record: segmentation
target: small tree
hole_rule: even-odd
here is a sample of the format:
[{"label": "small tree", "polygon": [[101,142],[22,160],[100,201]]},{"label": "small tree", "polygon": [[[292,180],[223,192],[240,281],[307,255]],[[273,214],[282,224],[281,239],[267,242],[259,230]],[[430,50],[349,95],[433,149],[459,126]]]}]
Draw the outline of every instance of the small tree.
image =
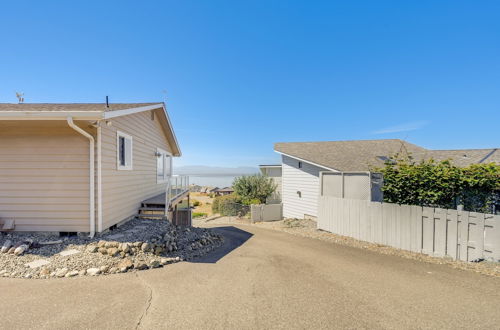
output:
[{"label": "small tree", "polygon": [[246,204],[265,203],[267,198],[271,196],[275,191],[277,187],[272,178],[260,175],[252,175],[250,176],[244,176],[238,177],[234,180],[233,184],[233,188],[236,194],[241,197],[242,202]]}]

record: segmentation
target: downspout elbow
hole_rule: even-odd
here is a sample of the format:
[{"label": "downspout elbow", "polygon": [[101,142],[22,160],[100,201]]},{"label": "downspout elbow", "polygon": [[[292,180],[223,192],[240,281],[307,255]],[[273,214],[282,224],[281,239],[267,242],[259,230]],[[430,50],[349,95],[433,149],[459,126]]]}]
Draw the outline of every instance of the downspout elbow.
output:
[{"label": "downspout elbow", "polygon": [[95,170],[94,157],[94,146],[95,142],[93,136],[78,126],[73,122],[73,117],[67,117],[67,122],[70,127],[85,137],[89,140],[89,220],[89,224],[90,228],[89,235],[92,239],[95,235],[95,199],[94,195],[95,189],[94,175]]}]

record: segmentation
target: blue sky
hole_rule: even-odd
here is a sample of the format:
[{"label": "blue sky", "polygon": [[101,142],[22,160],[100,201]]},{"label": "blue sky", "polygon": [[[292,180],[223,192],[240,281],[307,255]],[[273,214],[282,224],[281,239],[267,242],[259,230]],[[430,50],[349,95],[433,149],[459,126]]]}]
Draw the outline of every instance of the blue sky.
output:
[{"label": "blue sky", "polygon": [[188,1],[181,1],[11,1],[0,4],[0,102],[16,102],[15,91],[24,91],[26,102],[102,102],[107,94],[112,102],[166,101],[184,154],[176,165],[248,166],[279,161],[273,150],[273,142],[397,138],[402,138],[425,147],[438,149],[500,147],[500,1]]}]

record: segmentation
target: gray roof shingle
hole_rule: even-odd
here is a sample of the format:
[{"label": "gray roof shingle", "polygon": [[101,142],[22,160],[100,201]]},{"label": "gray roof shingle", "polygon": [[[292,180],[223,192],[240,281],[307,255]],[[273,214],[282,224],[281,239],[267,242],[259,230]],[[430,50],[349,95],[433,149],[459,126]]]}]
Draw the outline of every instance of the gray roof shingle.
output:
[{"label": "gray roof shingle", "polygon": [[104,112],[128,109],[154,105],[159,105],[163,102],[157,102],[153,103],[110,103],[108,109],[105,103],[23,103],[19,104],[9,103],[0,103],[0,112],[15,111],[25,112],[27,111],[31,112],[40,111],[96,111],[104,111]]},{"label": "gray roof shingle", "polygon": [[459,166],[465,166],[474,163],[500,162],[500,152],[496,149],[441,150],[428,150],[424,148],[399,139],[386,139],[382,140],[365,140],[343,141],[307,142],[276,143],[274,148],[277,152],[289,155],[298,158],[332,169],[342,171],[368,171],[374,167],[383,165],[385,159],[397,153],[402,153],[409,154],[417,160],[431,158],[438,160],[452,159],[455,164]]}]

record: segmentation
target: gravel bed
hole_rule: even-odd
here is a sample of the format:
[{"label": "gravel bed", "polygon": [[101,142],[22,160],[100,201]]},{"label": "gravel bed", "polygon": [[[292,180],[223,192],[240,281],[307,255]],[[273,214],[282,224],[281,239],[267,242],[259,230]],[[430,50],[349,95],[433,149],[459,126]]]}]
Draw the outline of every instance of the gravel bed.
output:
[{"label": "gravel bed", "polygon": [[286,232],[290,234],[317,239],[329,242],[373,251],[384,254],[397,256],[409,259],[417,260],[428,263],[439,264],[443,264],[458,269],[476,272],[488,276],[500,277],[500,263],[484,261],[480,262],[471,262],[455,261],[451,259],[432,257],[424,254],[407,251],[383,245],[361,241],[348,237],[335,234],[317,229],[317,223],[313,220],[287,219],[279,221],[267,222],[261,222],[253,224],[247,219],[243,219],[234,217],[220,217],[206,222],[199,222],[199,226],[218,224],[244,224]]},{"label": "gravel bed", "polygon": [[117,228],[92,238],[81,236],[61,237],[55,234],[14,232],[0,235],[0,246],[4,246],[9,241],[16,247],[25,242],[31,247],[21,255],[13,254],[14,248],[0,254],[0,277],[28,278],[34,279],[41,278],[83,276],[88,275],[92,276],[142,270],[161,267],[171,263],[193,259],[206,254],[219,246],[223,243],[223,238],[212,230],[205,228],[183,227],[173,226],[167,220],[145,219],[134,219]]}]

